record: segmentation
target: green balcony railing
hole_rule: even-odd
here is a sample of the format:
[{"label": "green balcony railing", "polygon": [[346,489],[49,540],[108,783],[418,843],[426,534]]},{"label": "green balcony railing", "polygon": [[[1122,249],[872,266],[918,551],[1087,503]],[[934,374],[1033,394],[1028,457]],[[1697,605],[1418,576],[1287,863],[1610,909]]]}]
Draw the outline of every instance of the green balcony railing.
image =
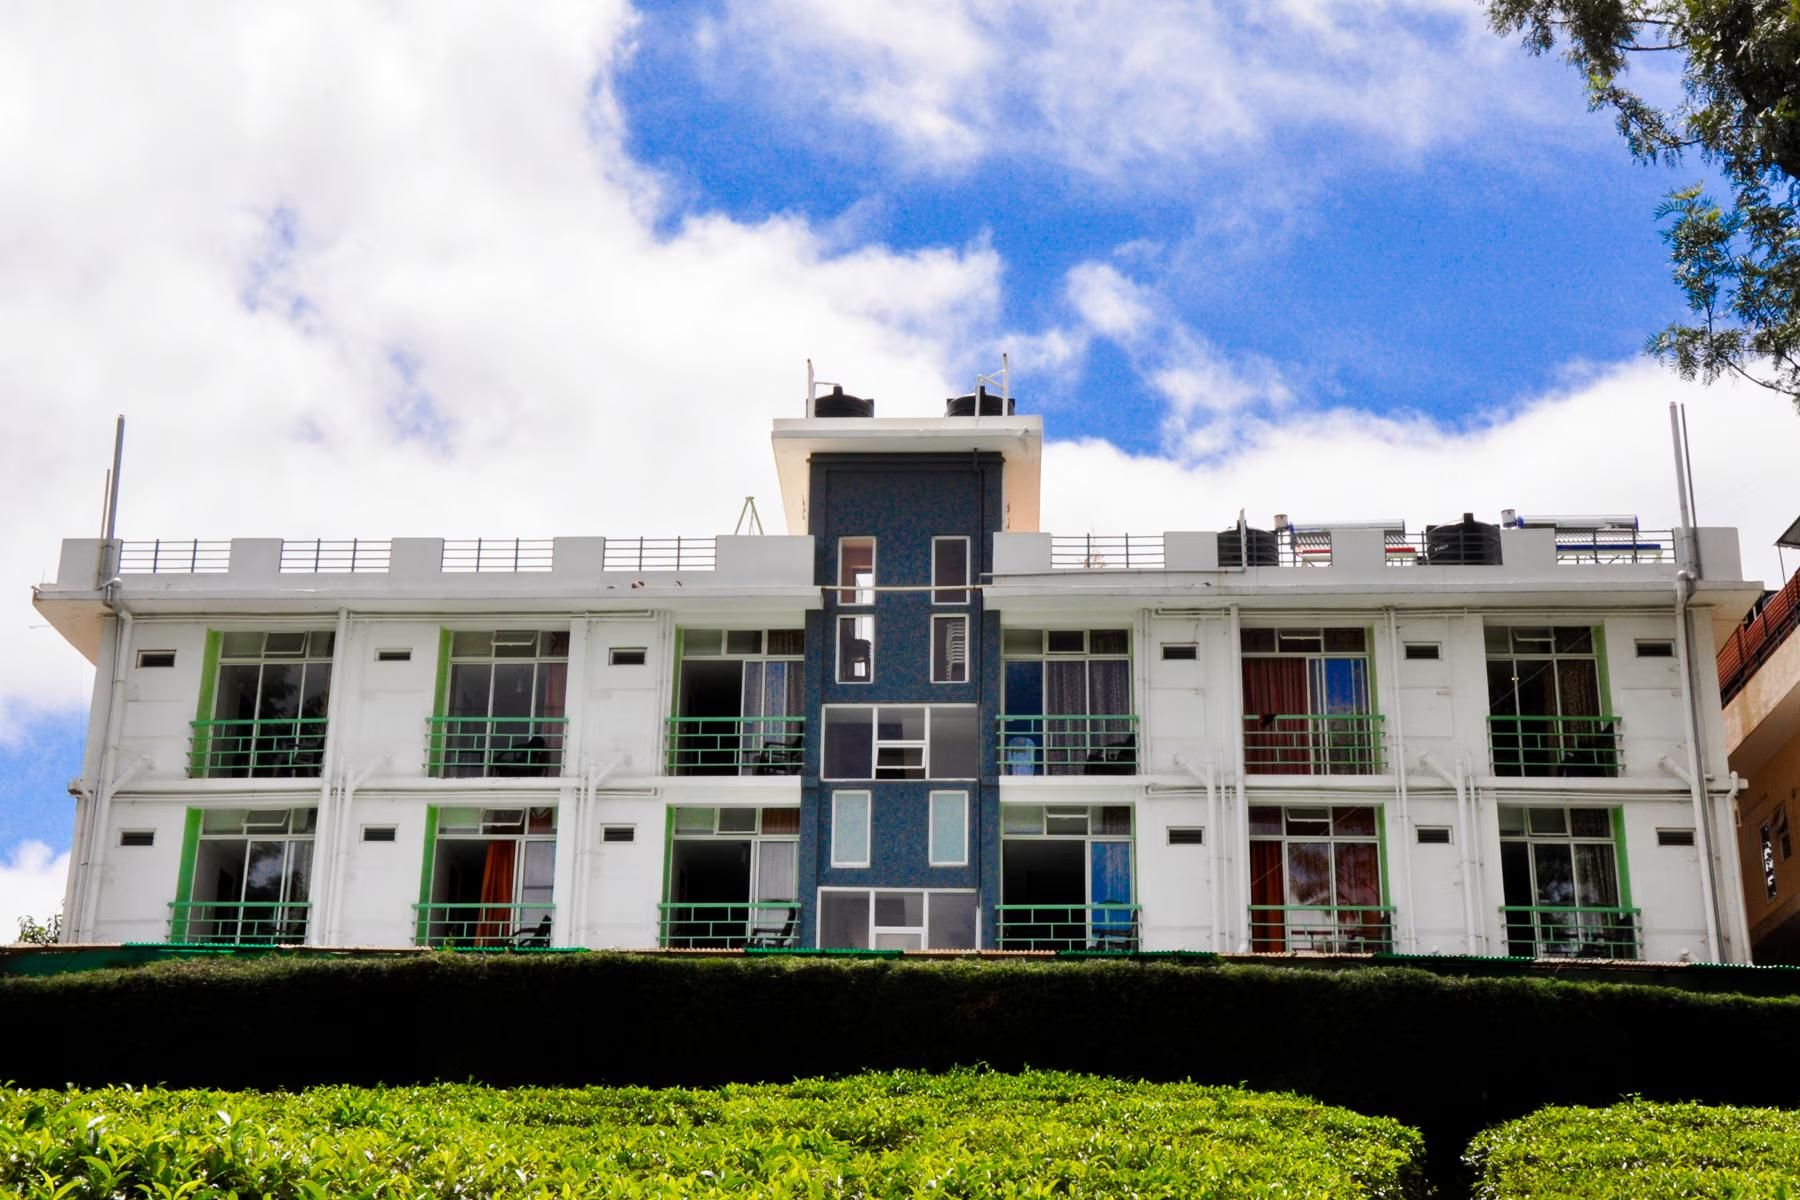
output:
[{"label": "green balcony railing", "polygon": [[683,776],[716,775],[797,775],[801,772],[806,719],[802,716],[726,717],[672,717],[667,721],[666,774]]},{"label": "green balcony railing", "polygon": [[171,906],[169,942],[265,946],[302,944],[305,940],[310,904],[303,901],[172,901]]},{"label": "green balcony railing", "polygon": [[794,948],[799,944],[800,904],[796,901],[718,902],[675,901],[659,904],[660,923],[659,942],[665,948],[695,949]]},{"label": "green balcony railing", "polygon": [[1527,716],[1497,715],[1489,717],[1490,744],[1494,773],[1501,776],[1536,777],[1616,777],[1619,767],[1619,718],[1612,716]]},{"label": "green balcony railing", "polygon": [[554,776],[561,773],[566,717],[430,717],[428,722],[427,774],[442,778],[483,777],[493,778]]},{"label": "green balcony railing", "polygon": [[1134,775],[1138,773],[1137,715],[1129,714],[1081,715],[1038,714],[1034,715],[1009,714],[996,717],[996,751],[999,774],[1006,776],[1066,775]]},{"label": "green balcony railing", "polygon": [[512,949],[544,948],[550,946],[554,905],[550,903],[460,903],[415,904],[415,944],[439,948]]},{"label": "green balcony railing", "polygon": [[1134,904],[1093,903],[1084,905],[1002,904],[996,906],[997,947],[1002,950],[1080,951],[1135,951],[1139,949],[1139,906]]},{"label": "green balcony railing", "polygon": [[1250,948],[1256,953],[1280,953],[1287,952],[1341,954],[1393,953],[1394,943],[1392,928],[1393,906],[1332,905],[1251,905],[1249,909]]},{"label": "green balcony railing", "polygon": [[1251,774],[1367,775],[1380,773],[1382,766],[1382,717],[1374,714],[1290,714],[1260,715],[1246,714],[1243,719],[1245,770]]},{"label": "green balcony railing", "polygon": [[1569,906],[1502,906],[1501,911],[1508,954],[1517,957],[1542,958],[1576,957],[1635,960],[1641,956],[1638,908]]},{"label": "green balcony railing", "polygon": [[302,717],[193,721],[188,770],[189,778],[256,777],[318,777],[322,767],[328,717]]}]

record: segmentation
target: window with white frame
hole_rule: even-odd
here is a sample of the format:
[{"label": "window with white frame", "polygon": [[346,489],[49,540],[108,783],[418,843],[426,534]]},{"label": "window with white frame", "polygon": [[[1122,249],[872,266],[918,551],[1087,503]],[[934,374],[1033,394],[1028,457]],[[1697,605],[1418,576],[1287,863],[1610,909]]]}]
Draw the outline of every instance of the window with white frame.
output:
[{"label": "window with white frame", "polygon": [[430,902],[420,911],[417,934],[420,944],[498,947],[550,945],[558,810],[553,806],[518,806],[514,807],[444,807],[438,810],[436,842],[432,848]]},{"label": "window with white frame", "polygon": [[870,865],[871,841],[871,793],[864,791],[837,791],[832,795],[831,866],[835,868],[865,868]]},{"label": "window with white frame", "polygon": [[1367,805],[1260,805],[1249,808],[1251,896],[1250,928],[1253,952],[1311,951],[1334,952],[1392,951],[1392,934],[1388,910],[1384,907],[1380,849],[1381,808]]},{"label": "window with white frame", "polygon": [[1138,943],[1138,912],[1134,897],[1133,809],[1126,805],[1005,805],[1001,812],[1001,904],[997,911],[999,949],[1042,950],[1135,949]]},{"label": "window with white frame", "polygon": [[296,632],[223,632],[219,638],[219,658],[211,720],[197,723],[190,773],[196,777],[317,777],[322,765],[335,635],[328,631]]},{"label": "window with white frame", "polygon": [[970,597],[969,585],[971,581],[970,540],[967,536],[938,536],[932,540],[933,604],[968,604]]},{"label": "window with white frame", "polygon": [[1132,712],[1129,630],[1122,629],[1014,629],[1002,630],[1003,665],[1002,772],[1007,775],[1134,774],[1137,761],[1136,719]]},{"label": "window with white frame", "polygon": [[244,944],[289,944],[304,941],[308,918],[316,807],[267,809],[207,809],[201,813],[188,899],[174,906],[171,940]]},{"label": "window with white frame", "polygon": [[498,631],[456,631],[451,634],[446,710],[434,721],[430,757],[434,774],[449,777],[549,776],[560,772],[565,728],[565,697],[568,673],[569,631],[502,630]]},{"label": "window with white frame", "polygon": [[662,945],[677,948],[791,947],[797,944],[799,911],[796,883],[800,810],[792,807],[738,808],[681,806],[672,813],[668,867],[668,895],[663,906]]},{"label": "window with white frame", "polygon": [[934,615],[931,619],[932,638],[931,659],[931,677],[933,683],[968,683],[968,653],[969,619],[966,614]]},{"label": "window with white frame", "polygon": [[867,613],[837,616],[837,635],[836,682],[856,684],[873,682],[875,635],[875,616]]},{"label": "window with white frame", "polygon": [[977,893],[964,890],[885,890],[824,888],[819,891],[819,947],[831,949],[978,949]]},{"label": "window with white frame", "polygon": [[1505,921],[1509,954],[1521,956],[1635,957],[1636,937],[1634,915],[1623,910],[1614,809],[1602,807],[1527,806],[1501,805],[1498,809]]},{"label": "window with white frame", "polygon": [[929,866],[966,866],[968,862],[968,831],[969,793],[962,791],[931,791],[929,798],[929,825],[928,832]]},{"label": "window with white frame", "polygon": [[974,705],[830,705],[824,709],[823,778],[834,780],[876,780],[975,779],[979,770],[979,711]]},{"label": "window with white frame", "polygon": [[875,603],[876,569],[876,538],[867,536],[841,537],[838,541],[838,600],[841,605],[870,606]]}]

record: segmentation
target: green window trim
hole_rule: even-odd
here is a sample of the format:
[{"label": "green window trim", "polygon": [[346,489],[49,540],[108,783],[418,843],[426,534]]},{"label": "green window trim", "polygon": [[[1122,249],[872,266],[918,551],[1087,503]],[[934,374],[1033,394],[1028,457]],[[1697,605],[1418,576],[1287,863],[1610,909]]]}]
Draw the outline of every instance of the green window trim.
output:
[{"label": "green window trim", "polygon": [[675,828],[675,805],[667,805],[665,815],[665,831],[663,860],[662,901],[672,902],[671,887],[673,844]]},{"label": "green window trim", "polygon": [[216,691],[222,643],[222,632],[208,628],[204,644],[193,738],[190,754],[190,763],[206,763],[209,759],[210,743],[209,724],[215,716]]},{"label": "green window trim", "polygon": [[1612,809],[1612,825],[1616,859],[1616,871],[1618,879],[1620,895],[1620,908],[1631,909],[1633,905],[1629,873],[1624,814],[1624,809],[1622,805]]},{"label": "green window trim", "polygon": [[[432,711],[432,716],[440,718],[447,716],[447,706],[452,638],[452,631],[441,627]],[[440,722],[431,722],[428,744],[427,762],[442,761],[447,726]],[[422,895],[421,904],[430,898]]]},{"label": "green window trim", "polygon": [[1597,685],[1603,710],[1608,713],[1615,712],[1611,699],[1610,679],[1604,620],[1597,620],[1593,626],[1594,653],[1596,665]]},{"label": "green window trim", "polygon": [[[204,810],[197,808],[188,808],[185,815],[182,846],[178,868],[178,877],[175,891],[176,913],[186,913],[185,905],[191,900],[192,885]],[[176,927],[171,929],[171,941],[178,942],[185,940],[186,929],[184,919],[177,918]],[[209,645],[216,645],[216,634],[209,634]]]},{"label": "green window trim", "polygon": [[419,911],[423,913],[430,904],[434,871],[439,809],[434,805],[428,805],[425,810],[424,841],[422,856],[419,903],[421,907]]}]

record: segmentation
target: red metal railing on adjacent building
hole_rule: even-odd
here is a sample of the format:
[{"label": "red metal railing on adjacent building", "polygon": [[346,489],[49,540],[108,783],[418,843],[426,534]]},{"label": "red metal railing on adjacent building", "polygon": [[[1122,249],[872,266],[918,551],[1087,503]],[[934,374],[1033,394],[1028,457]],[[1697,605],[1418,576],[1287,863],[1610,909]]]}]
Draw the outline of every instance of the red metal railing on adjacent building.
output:
[{"label": "red metal railing on adjacent building", "polygon": [[1769,594],[1725,643],[1717,657],[1722,702],[1728,703],[1746,684],[1762,663],[1768,659],[1800,622],[1800,572],[1796,572],[1779,591]]}]

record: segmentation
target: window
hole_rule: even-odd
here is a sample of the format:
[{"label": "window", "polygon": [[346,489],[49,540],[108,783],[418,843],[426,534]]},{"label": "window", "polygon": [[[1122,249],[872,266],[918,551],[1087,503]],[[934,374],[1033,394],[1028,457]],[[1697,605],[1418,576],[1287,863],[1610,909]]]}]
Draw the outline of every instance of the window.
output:
[{"label": "window", "polygon": [[1358,627],[1326,628],[1242,629],[1241,635],[1245,769],[1252,774],[1374,774],[1379,768],[1379,719],[1372,712],[1366,630]]},{"label": "window", "polygon": [[876,569],[876,540],[872,537],[843,537],[838,541],[838,561],[839,603],[844,605],[869,606],[875,603]]},{"label": "window", "polygon": [[1021,950],[1135,950],[1138,945],[1138,909],[1133,898],[1133,809],[1129,806],[1007,805],[1002,806],[1001,904],[997,910],[999,948]]},{"label": "window", "polygon": [[1204,827],[1167,827],[1168,844],[1174,846],[1198,846],[1204,844]]},{"label": "window", "polygon": [[1447,845],[1452,843],[1452,832],[1450,826],[1418,826],[1416,830],[1418,844]]},{"label": "window", "polygon": [[1166,643],[1161,646],[1161,656],[1164,661],[1197,661],[1197,643]]},{"label": "window", "polygon": [[176,652],[172,650],[139,650],[137,656],[137,666],[141,669],[148,669],[171,668],[175,665]]},{"label": "window", "polygon": [[604,825],[602,829],[602,842],[607,843],[631,843],[635,841],[635,826],[629,825]]},{"label": "window", "polygon": [[267,945],[301,943],[306,933],[316,807],[286,809],[203,809],[187,899],[174,903],[171,927],[171,941]]},{"label": "window", "polygon": [[1673,641],[1668,639],[1639,639],[1635,641],[1636,656],[1640,658],[1674,658],[1674,648]]},{"label": "window", "polygon": [[1529,807],[1502,805],[1498,809],[1506,934],[1509,954],[1525,957],[1566,956],[1636,958],[1636,933],[1633,915],[1621,908],[1621,891],[1613,824],[1615,809],[1584,807]]},{"label": "window", "polygon": [[960,614],[951,616],[935,615],[931,618],[932,640],[931,663],[931,678],[933,683],[968,683],[968,637],[969,617]]},{"label": "window", "polygon": [[971,582],[970,561],[970,538],[962,536],[943,536],[932,538],[934,604],[967,604],[970,598],[968,586]]},{"label": "window", "polygon": [[933,866],[965,866],[968,862],[968,817],[969,793],[958,791],[933,791],[930,796],[928,841],[929,845],[929,864]]},{"label": "window", "polygon": [[832,803],[831,862],[832,868],[864,868],[870,866],[871,820],[871,795],[865,791],[851,792],[834,792]]},{"label": "window", "polygon": [[1793,857],[1793,849],[1787,807],[1783,804],[1777,807],[1774,813],[1774,826],[1782,861],[1787,861]]},{"label": "window", "polygon": [[828,706],[824,713],[823,778],[844,780],[975,779],[979,771],[978,709],[972,705],[912,705],[844,706]]},{"label": "window", "polygon": [[323,758],[335,635],[328,632],[227,632],[220,635],[218,668],[211,719],[196,724],[190,770],[193,777],[317,777]]},{"label": "window", "polygon": [[431,860],[430,902],[421,908],[416,935],[419,944],[490,947],[548,947],[551,936],[558,810],[550,806],[501,808],[443,808],[438,811],[437,837]]},{"label": "window", "polygon": [[[796,947],[800,912],[797,888],[799,809],[790,807],[740,808],[682,807],[674,811],[668,863],[669,894],[662,908],[661,944],[669,948]],[[630,826],[608,826],[606,840],[631,840],[613,833],[631,833]]]},{"label": "window", "polygon": [[432,773],[443,777],[527,777],[559,774],[566,723],[564,713],[569,635],[566,631],[505,630],[493,632],[458,631],[451,635],[447,712],[433,720]]},{"label": "window", "polygon": [[376,662],[410,662],[413,653],[410,648],[383,648],[376,651]]},{"label": "window", "polygon": [[614,647],[609,650],[609,666],[642,666],[646,664],[647,658],[647,650],[643,647]]},{"label": "window", "polygon": [[1129,633],[1122,629],[1006,629],[1002,635],[1004,692],[1000,733],[1002,774],[1011,775],[1131,775],[1137,772],[1136,719],[1132,708]]},{"label": "window", "polygon": [[803,713],[804,631],[787,629],[753,630],[680,629],[674,715],[671,719],[666,770],[674,775],[794,775],[801,771],[805,722]]},{"label": "window", "polygon": [[393,843],[396,839],[396,827],[392,825],[364,825],[361,830],[361,841],[368,843]]},{"label": "window", "polygon": [[873,681],[875,618],[872,614],[841,615],[837,619],[838,630],[836,683],[868,683]]},{"label": "window", "polygon": [[121,847],[149,847],[154,845],[155,830],[122,830],[119,843]]},{"label": "window", "polygon": [[1404,644],[1404,659],[1417,661],[1428,660],[1439,660],[1441,656],[1441,646],[1437,643],[1427,643],[1409,642]]},{"label": "window", "polygon": [[1363,805],[1293,806],[1252,806],[1249,811],[1251,894],[1250,926],[1252,951],[1391,952],[1393,945],[1389,911],[1383,904],[1379,837],[1380,807]]},{"label": "window", "polygon": [[1673,847],[1691,847],[1695,845],[1695,831],[1691,828],[1660,828],[1656,830],[1658,846]]},{"label": "window", "polygon": [[858,949],[977,949],[977,895],[969,891],[826,889],[819,892],[819,945],[823,948]]},{"label": "window", "polygon": [[1777,898],[1779,891],[1779,880],[1772,837],[1771,822],[1764,821],[1760,829],[1761,861],[1765,886],[1765,895],[1767,900],[1772,901]]},{"label": "window", "polygon": [[1609,704],[1601,692],[1597,632],[1589,626],[1531,627],[1490,626],[1485,630],[1490,710],[1490,741],[1495,774],[1513,776],[1598,777],[1617,774],[1617,720],[1605,714]]}]

